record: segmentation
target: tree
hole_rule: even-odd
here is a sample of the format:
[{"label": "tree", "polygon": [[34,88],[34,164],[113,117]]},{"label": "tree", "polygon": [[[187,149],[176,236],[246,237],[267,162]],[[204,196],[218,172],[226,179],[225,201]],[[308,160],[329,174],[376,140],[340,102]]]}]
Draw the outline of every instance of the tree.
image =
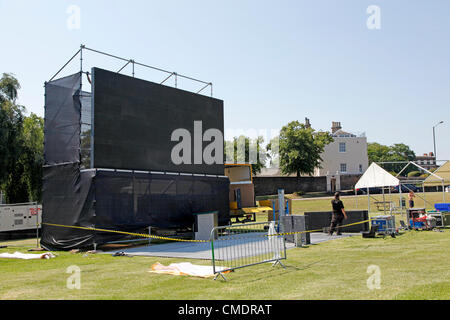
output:
[{"label": "tree", "polygon": [[11,74],[3,73],[3,75],[1,79],[0,80],[0,104],[1,104],[6,101],[9,101],[15,104],[16,99],[18,95],[18,90],[20,89],[20,85],[18,80]]},{"label": "tree", "polygon": [[42,197],[42,177],[43,155],[44,129],[44,120],[33,113],[28,117],[24,116],[25,108],[16,104],[16,101],[20,87],[19,81],[9,74],[4,74],[0,81],[0,188],[5,191],[8,203],[25,202],[30,200],[40,201]]},{"label": "tree", "polygon": [[251,139],[242,135],[241,136],[233,138],[233,141],[227,141],[225,144],[225,149],[224,153],[227,160],[230,161],[230,160],[234,163],[251,163],[252,167],[252,173],[255,175],[260,172],[265,166],[267,160],[267,156],[266,151],[263,146],[264,138],[261,136],[255,139]]},{"label": "tree", "polygon": [[[322,161],[321,154],[323,153],[325,146],[334,141],[332,137],[328,132],[317,132],[310,127],[297,121],[293,121],[281,129],[279,139],[279,165],[283,174],[296,174],[298,178],[303,174],[313,175],[315,168],[319,167]],[[270,145],[269,148],[272,149],[274,145]]]},{"label": "tree", "polygon": [[80,159],[81,165],[80,163],[81,168],[86,169],[90,168],[91,164],[91,129],[87,129],[87,130],[81,133],[81,161]]},{"label": "tree", "polygon": [[41,201],[42,197],[42,182],[44,159],[43,153],[44,139],[44,119],[32,113],[29,117],[25,117],[23,124],[22,137],[22,144],[24,152],[22,154],[19,160],[23,165],[25,169],[25,176],[27,183],[29,198],[33,201]]},{"label": "tree", "polygon": [[[389,171],[398,172],[410,161],[414,161],[416,157],[415,153],[410,148],[410,147],[402,143],[398,143],[391,146],[387,146],[376,143],[368,143],[368,153],[369,163],[376,162],[406,162],[397,164],[392,163],[383,165],[383,168]],[[410,166],[403,172],[406,176],[410,171],[416,170],[414,166]]]},{"label": "tree", "polygon": [[6,183],[12,164],[16,162],[22,150],[21,150],[19,142],[22,128],[24,107],[16,105],[17,92],[20,86],[17,80],[12,75],[4,74],[0,81],[0,185]]}]

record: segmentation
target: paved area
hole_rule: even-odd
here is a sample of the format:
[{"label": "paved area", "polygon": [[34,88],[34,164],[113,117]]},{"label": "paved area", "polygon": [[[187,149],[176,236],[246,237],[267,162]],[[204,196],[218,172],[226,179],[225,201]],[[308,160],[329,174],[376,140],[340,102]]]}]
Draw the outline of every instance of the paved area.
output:
[{"label": "paved area", "polygon": [[334,236],[329,236],[325,233],[311,233],[311,244],[317,244],[328,241],[339,239],[347,237],[356,236],[361,236],[361,234],[359,233],[343,233],[343,234],[339,236],[333,235]]},{"label": "paved area", "polygon": [[[237,238],[220,238],[213,243],[215,251],[215,260],[223,260],[222,257],[229,257],[232,249],[236,258],[241,258],[271,253],[283,250],[283,244],[281,239],[263,237],[263,233],[259,234],[242,235]],[[152,245],[118,250],[130,256],[145,256],[158,257],[181,258],[211,260],[212,256],[211,243],[207,242],[203,243],[187,242],[172,242],[164,244]],[[324,233],[311,233],[311,245],[352,236],[360,236],[360,234],[355,234],[345,233],[340,236],[329,236]],[[290,249],[295,247],[293,243],[286,243],[286,249]],[[107,254],[113,254],[119,251],[115,250],[103,253]]]}]

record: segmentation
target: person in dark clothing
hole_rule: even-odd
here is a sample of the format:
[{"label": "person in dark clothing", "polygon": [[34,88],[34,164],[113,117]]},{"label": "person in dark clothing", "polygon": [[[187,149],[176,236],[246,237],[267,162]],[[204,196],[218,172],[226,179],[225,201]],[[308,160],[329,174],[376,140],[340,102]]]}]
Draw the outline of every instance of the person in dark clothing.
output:
[{"label": "person in dark clothing", "polygon": [[409,204],[410,208],[414,208],[414,199],[415,195],[413,191],[411,190],[409,193],[408,198],[409,196]]},{"label": "person in dark clothing", "polygon": [[345,211],[343,202],[340,199],[340,194],[337,192],[335,195],[335,197],[331,202],[333,210],[332,219],[329,233],[327,233],[331,236],[336,230],[337,234],[337,235],[341,235],[341,233],[340,226],[341,226],[344,219],[346,220],[347,216]]}]

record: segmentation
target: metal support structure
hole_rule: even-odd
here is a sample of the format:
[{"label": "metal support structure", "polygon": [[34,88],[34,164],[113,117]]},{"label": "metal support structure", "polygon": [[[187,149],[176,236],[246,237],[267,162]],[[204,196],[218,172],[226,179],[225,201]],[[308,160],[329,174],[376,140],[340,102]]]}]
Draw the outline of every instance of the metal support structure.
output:
[{"label": "metal support structure", "polygon": [[425,204],[424,206],[426,209],[426,202],[427,204],[426,197],[425,189],[425,185],[423,182],[422,184],[423,198]]},{"label": "metal support structure", "polygon": [[39,245],[39,209],[38,204],[39,203],[35,202],[35,206],[36,220],[36,248],[37,248],[41,247]]},{"label": "metal support structure", "polygon": [[83,72],[83,50],[85,47],[86,46],[82,45],[80,47],[80,72]]},{"label": "metal support structure", "polygon": [[[435,177],[440,180],[442,180],[444,179],[440,177],[419,165],[412,161],[409,161],[405,167],[396,175],[396,177],[400,177],[398,176],[411,164],[415,165],[415,166],[429,174],[434,176]],[[403,162],[396,162],[399,163],[405,163]],[[381,161],[380,163],[382,163]]]},{"label": "metal support structure", "polygon": [[283,233],[285,230],[283,222],[283,218],[286,214],[285,209],[285,194],[284,189],[278,189],[278,208],[279,206],[278,213],[279,211],[278,220],[278,227],[277,231]]},{"label": "metal support structure", "polygon": [[[397,162],[377,162],[377,164],[395,164],[406,163],[406,164],[402,169],[396,176],[398,178],[401,174],[401,173],[405,171],[407,167],[411,164],[415,166],[421,170],[434,177],[441,181],[442,185],[443,200],[444,204],[446,200],[445,189],[445,179],[430,171],[424,168],[416,163],[412,161],[407,162],[401,161]],[[423,191],[423,199],[425,203],[425,208],[427,203],[425,195],[425,186],[424,181],[416,181],[416,185],[418,183],[422,184]],[[401,188],[402,184],[404,185],[411,181],[405,180],[407,181],[401,181],[399,185],[399,191],[401,194]],[[407,189],[411,191],[411,189],[406,186],[405,186]],[[439,122],[436,126],[440,124]]]},{"label": "metal support structure", "polygon": [[63,67],[60,68],[57,73],[52,76],[49,81],[46,82],[50,82],[64,69],[65,69],[66,66],[71,63],[76,56],[78,56],[82,50],[83,49],[79,49],[63,66]]},{"label": "metal support structure", "polygon": [[130,64],[132,60],[130,60],[122,67],[120,67],[122,68],[118,70],[117,73],[119,73],[126,67]]},{"label": "metal support structure", "polygon": [[212,83],[209,83],[207,84],[198,91],[197,94],[198,94],[208,87],[209,86],[211,86],[211,97],[212,95]]},{"label": "metal support structure", "polygon": [[434,150],[435,164],[437,164],[437,158],[436,149],[435,134],[435,128],[439,125],[443,123],[443,121],[441,121],[434,126],[433,127],[433,138]]},{"label": "metal support structure", "polygon": [[[276,222],[269,222],[245,224],[230,226],[223,226],[212,228],[210,238],[213,273],[215,274],[215,280],[221,277],[226,281],[224,273],[238,269],[255,265],[266,263],[273,263],[272,266],[281,265],[284,269],[285,267],[281,261],[286,259],[286,240],[284,236],[277,235],[276,230]],[[219,263],[223,267],[218,267]]]},{"label": "metal support structure", "polygon": [[159,84],[163,84],[173,76],[177,74],[174,72],[172,73]]},{"label": "metal support structure", "polygon": [[444,181],[442,181],[443,198],[443,203],[444,203],[446,202],[445,185]]},{"label": "metal support structure", "polygon": [[99,54],[103,55],[126,62],[125,66],[124,66],[116,73],[120,73],[128,64],[132,63],[132,76],[135,77],[135,66],[137,65],[157,71],[170,75],[162,82],[164,83],[169,77],[175,76],[175,88],[179,87],[178,86],[178,77],[186,79],[195,82],[203,84],[205,86],[196,93],[199,93],[209,86],[211,86],[211,97],[213,97],[213,84],[210,82],[208,82],[191,77],[186,76],[181,74],[145,64],[136,61],[132,59],[127,59],[114,55],[104,52],[87,47],[82,44],[79,49],[58,71],[48,82],[50,82],[64,69],[72,62],[74,58],[80,54],[80,72],[83,73],[83,51],[85,50]]}]

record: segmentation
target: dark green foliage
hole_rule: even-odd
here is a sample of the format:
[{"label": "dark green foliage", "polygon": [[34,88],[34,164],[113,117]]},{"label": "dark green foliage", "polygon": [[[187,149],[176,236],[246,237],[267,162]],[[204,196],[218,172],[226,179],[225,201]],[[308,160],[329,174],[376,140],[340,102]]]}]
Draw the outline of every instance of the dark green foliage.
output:
[{"label": "dark green foliage", "polygon": [[25,108],[16,104],[17,93],[20,88],[19,82],[11,74],[4,74],[0,81],[0,188],[5,192],[7,201],[10,203],[27,202],[31,200],[40,202],[42,195],[43,142],[44,136],[43,129],[44,123],[43,119],[32,113],[29,117],[24,116]]},{"label": "dark green foliage", "polygon": [[[416,157],[415,153],[406,145],[402,143],[395,144],[391,146],[387,146],[376,143],[368,143],[368,151],[369,163],[376,162],[404,162],[406,163],[392,164],[385,164],[381,166],[386,170],[398,173],[409,161],[414,161]],[[406,175],[410,172],[417,169],[411,164],[402,174]]]},{"label": "dark green foliage", "polygon": [[242,135],[241,136],[233,138],[233,141],[227,141],[225,144],[225,149],[224,154],[228,163],[231,159],[233,163],[242,164],[247,163],[251,163],[252,167],[252,173],[255,175],[261,171],[261,169],[265,167],[267,156],[266,151],[262,145],[264,143],[264,139],[261,136],[256,139],[251,139]]},{"label": "dark green foliage", "polygon": [[[279,164],[282,173],[287,175],[292,174],[296,174],[299,178],[302,174],[313,175],[315,168],[320,167],[321,160],[321,154],[324,150],[325,146],[334,141],[329,132],[317,132],[310,127],[297,121],[292,121],[281,129],[278,141],[279,155]],[[277,139],[273,139],[268,147],[271,151],[273,149]]]}]

